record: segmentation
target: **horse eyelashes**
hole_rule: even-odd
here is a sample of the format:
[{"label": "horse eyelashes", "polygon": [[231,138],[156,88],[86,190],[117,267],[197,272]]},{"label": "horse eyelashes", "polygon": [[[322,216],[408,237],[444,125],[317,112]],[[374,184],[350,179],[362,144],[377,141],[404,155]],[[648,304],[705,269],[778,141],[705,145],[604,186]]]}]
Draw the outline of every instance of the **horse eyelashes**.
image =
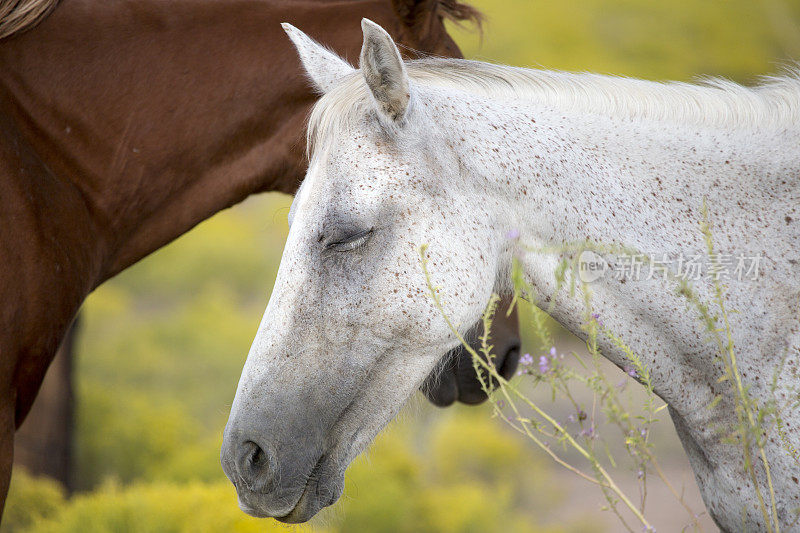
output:
[{"label": "horse eyelashes", "polygon": [[373,230],[368,230],[337,241],[328,243],[325,245],[325,249],[340,252],[346,252],[354,250],[365,245],[370,238]]}]

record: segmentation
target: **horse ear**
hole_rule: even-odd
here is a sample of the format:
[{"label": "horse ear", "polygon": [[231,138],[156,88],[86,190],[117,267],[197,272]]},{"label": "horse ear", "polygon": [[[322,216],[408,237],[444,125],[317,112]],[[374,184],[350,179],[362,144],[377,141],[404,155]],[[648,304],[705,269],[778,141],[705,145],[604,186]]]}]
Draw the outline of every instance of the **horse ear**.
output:
[{"label": "horse ear", "polygon": [[360,59],[360,67],[366,82],[381,110],[387,117],[394,121],[401,121],[404,117],[407,110],[410,97],[408,77],[404,64],[399,51],[391,37],[382,27],[367,19],[362,19],[363,43]]},{"label": "horse ear", "polygon": [[300,30],[288,23],[282,23],[283,28],[295,46],[305,69],[316,88],[323,93],[327,92],[345,77],[355,71],[353,67],[336,54],[312,39]]}]

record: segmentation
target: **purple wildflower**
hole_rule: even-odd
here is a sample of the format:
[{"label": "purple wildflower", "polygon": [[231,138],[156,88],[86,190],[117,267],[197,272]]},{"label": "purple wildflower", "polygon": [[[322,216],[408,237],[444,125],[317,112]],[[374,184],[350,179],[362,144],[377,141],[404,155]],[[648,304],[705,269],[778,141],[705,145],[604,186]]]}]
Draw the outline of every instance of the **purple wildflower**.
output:
[{"label": "purple wildflower", "polygon": [[597,313],[593,313],[591,316],[595,321],[599,327],[603,327],[603,323],[601,319],[600,320],[600,315]]},{"label": "purple wildflower", "polygon": [[550,363],[550,359],[545,355],[540,356],[538,365],[540,373],[545,374],[549,373],[551,370]]},{"label": "purple wildflower", "polygon": [[593,439],[597,437],[597,433],[596,435],[594,424],[589,427],[584,429],[580,432],[580,435],[590,439]]},{"label": "purple wildflower", "polygon": [[622,368],[624,369],[625,373],[634,378],[638,378],[638,374],[635,368],[631,366],[627,365],[626,365]]},{"label": "purple wildflower", "polygon": [[515,228],[509,230],[506,235],[506,239],[510,240],[514,240],[520,237],[520,233],[519,229]]},{"label": "purple wildflower", "polygon": [[529,354],[531,353],[524,353],[526,354],[522,355],[519,361],[519,364],[523,366],[528,366],[532,364],[533,364],[533,357]]}]

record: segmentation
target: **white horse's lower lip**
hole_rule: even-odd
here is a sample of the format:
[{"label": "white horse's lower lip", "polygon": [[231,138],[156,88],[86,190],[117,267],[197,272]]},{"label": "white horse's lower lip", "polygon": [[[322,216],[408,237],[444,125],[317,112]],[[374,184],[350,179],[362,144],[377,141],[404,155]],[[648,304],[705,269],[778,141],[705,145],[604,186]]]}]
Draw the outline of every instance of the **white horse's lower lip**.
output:
[{"label": "white horse's lower lip", "polygon": [[[294,503],[277,508],[263,501],[266,497],[268,500],[276,498],[274,494],[253,492],[245,485],[241,491],[237,484],[237,490],[239,498],[239,508],[246,513],[257,518],[274,518],[279,521],[287,523],[298,523],[307,521],[320,509],[330,503],[324,504],[312,509],[317,502],[309,501],[310,495],[316,492],[316,488],[321,480],[319,473],[327,457],[323,454],[317,461],[309,473],[302,491],[297,497],[292,499]],[[283,501],[287,500],[288,495],[284,495]]]},{"label": "white horse's lower lip", "polygon": [[294,508],[287,514],[283,516],[276,516],[275,519],[281,522],[289,524],[302,523],[310,519],[315,513],[309,513],[305,510],[308,506],[307,501],[308,500],[309,488],[313,480],[309,480],[305,486],[304,490]]},{"label": "white horse's lower lip", "polygon": [[258,518],[268,518],[272,516],[260,511],[246,504],[242,504],[240,500],[239,507],[242,511],[251,516]]},{"label": "white horse's lower lip", "polygon": [[323,454],[312,469],[306,482],[304,489],[294,507],[289,513],[284,516],[274,518],[279,521],[286,523],[299,523],[306,522],[317,513],[321,509],[334,503],[338,500],[339,495],[331,493],[327,501],[321,501],[320,496],[317,492],[320,485],[324,480],[321,476],[321,472],[330,462],[327,455]]}]

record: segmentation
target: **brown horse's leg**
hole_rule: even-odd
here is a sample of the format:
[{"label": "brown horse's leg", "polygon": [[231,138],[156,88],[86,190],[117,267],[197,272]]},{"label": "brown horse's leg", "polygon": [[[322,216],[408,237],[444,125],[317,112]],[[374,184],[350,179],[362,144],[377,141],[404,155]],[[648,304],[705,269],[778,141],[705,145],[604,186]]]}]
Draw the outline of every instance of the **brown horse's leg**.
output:
[{"label": "brown horse's leg", "polygon": [[13,399],[13,394],[5,394],[0,402],[0,513],[0,523],[2,520],[2,516],[8,491],[11,475],[13,459],[13,447],[15,427],[15,403]]},{"label": "brown horse's leg", "polygon": [[79,327],[80,314],[73,323],[48,369],[38,394],[29,413],[15,435],[14,463],[23,466],[28,473],[37,476],[45,476],[58,481],[69,491],[71,487],[72,473],[72,443],[74,400],[72,377],[75,341],[77,336],[76,331]]}]

